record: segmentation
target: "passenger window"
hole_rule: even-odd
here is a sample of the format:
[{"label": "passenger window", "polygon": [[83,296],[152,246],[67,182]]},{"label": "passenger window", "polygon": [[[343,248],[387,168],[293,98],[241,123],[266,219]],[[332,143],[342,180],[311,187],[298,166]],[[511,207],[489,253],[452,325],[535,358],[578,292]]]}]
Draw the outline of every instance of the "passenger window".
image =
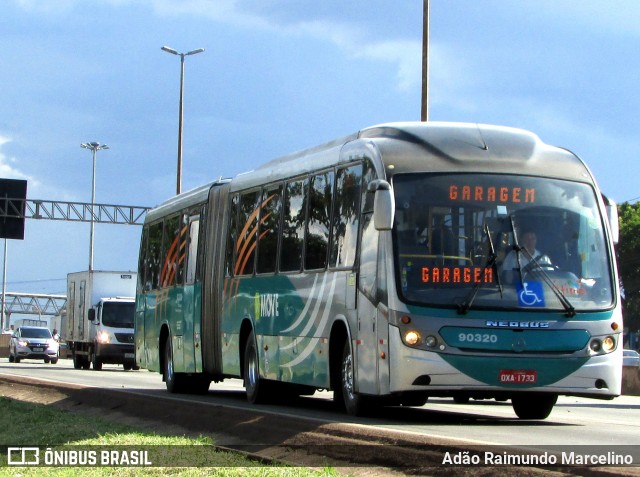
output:
[{"label": "passenger window", "polygon": [[320,269],[326,267],[330,228],[333,181],[334,175],[333,171],[327,171],[312,177],[309,192],[309,203],[307,231],[305,245],[305,269]]},{"label": "passenger window", "polygon": [[160,267],[160,257],[162,244],[163,230],[163,224],[161,221],[150,226],[149,231],[149,238],[145,277],[145,289],[150,290],[154,290],[159,287]]},{"label": "passenger window", "polygon": [[200,221],[198,216],[194,216],[189,219],[189,225],[188,248],[187,256],[186,277],[186,284],[192,284],[196,282],[196,275],[198,252],[199,235]]},{"label": "passenger window", "polygon": [[332,240],[330,262],[331,267],[350,267],[354,264],[357,245],[362,177],[362,163],[346,168],[338,169],[336,176],[335,199],[332,229]]},{"label": "passenger window", "polygon": [[235,195],[231,198],[230,207],[230,218],[228,240],[226,251],[226,255],[225,266],[226,276],[230,276],[234,275],[234,262],[238,231],[237,230],[237,220],[239,209],[239,195]]},{"label": "passenger window", "polygon": [[304,236],[305,215],[305,203],[304,196],[308,181],[307,178],[295,181],[286,184],[283,206],[282,250],[287,252],[280,255],[280,271],[300,271],[302,262],[302,252]]},{"label": "passenger window", "polygon": [[171,286],[176,283],[176,277],[178,269],[180,249],[179,245],[180,239],[180,216],[175,216],[166,220],[165,225],[165,236],[163,246],[163,254],[164,260],[161,273],[160,284],[163,287]]},{"label": "passenger window", "polygon": [[373,208],[374,198],[375,194],[368,192],[367,187],[369,183],[377,178],[377,174],[373,165],[368,159],[364,164],[363,181],[364,186],[361,192],[363,205],[362,210],[363,213],[372,212]]},{"label": "passenger window", "polygon": [[148,260],[147,249],[149,231],[149,227],[145,226],[142,233],[138,264],[137,289],[139,293],[146,291],[144,288],[146,271],[146,264]]},{"label": "passenger window", "polygon": [[276,271],[277,259],[277,249],[280,225],[281,207],[281,186],[269,189],[265,189],[262,194],[260,218],[258,250],[257,265],[257,273],[273,273]]},{"label": "passenger window", "polygon": [[240,198],[240,205],[238,226],[239,232],[236,247],[236,259],[234,271],[236,275],[249,275],[253,273],[254,267],[255,252],[257,243],[258,217],[259,207],[259,192],[252,192],[250,193],[242,194]]}]

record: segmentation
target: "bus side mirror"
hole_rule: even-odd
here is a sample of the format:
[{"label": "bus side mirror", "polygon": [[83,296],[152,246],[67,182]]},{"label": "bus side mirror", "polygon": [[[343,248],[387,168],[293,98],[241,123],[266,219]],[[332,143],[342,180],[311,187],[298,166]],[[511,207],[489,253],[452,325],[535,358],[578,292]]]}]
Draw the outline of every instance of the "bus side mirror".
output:
[{"label": "bus side mirror", "polygon": [[375,192],[374,201],[373,216],[375,229],[379,231],[391,230],[394,222],[395,206],[395,200],[391,186],[387,181],[378,179],[372,181],[368,187],[368,192]]},{"label": "bus side mirror", "polygon": [[613,243],[617,245],[619,241],[619,221],[617,205],[614,201],[604,196],[603,197],[605,202],[607,217],[609,224]]}]

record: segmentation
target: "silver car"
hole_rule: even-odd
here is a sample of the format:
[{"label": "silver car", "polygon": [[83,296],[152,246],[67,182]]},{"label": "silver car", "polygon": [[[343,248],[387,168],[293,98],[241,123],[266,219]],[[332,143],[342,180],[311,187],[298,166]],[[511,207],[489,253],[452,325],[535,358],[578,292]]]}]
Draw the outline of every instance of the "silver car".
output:
[{"label": "silver car", "polygon": [[640,367],[640,355],[637,351],[628,349],[623,349],[623,366]]},{"label": "silver car", "polygon": [[17,329],[10,339],[9,348],[9,362],[19,363],[21,359],[43,359],[45,363],[49,363],[56,364],[58,360],[59,346],[58,342],[54,339],[49,329],[44,327],[22,326]]}]

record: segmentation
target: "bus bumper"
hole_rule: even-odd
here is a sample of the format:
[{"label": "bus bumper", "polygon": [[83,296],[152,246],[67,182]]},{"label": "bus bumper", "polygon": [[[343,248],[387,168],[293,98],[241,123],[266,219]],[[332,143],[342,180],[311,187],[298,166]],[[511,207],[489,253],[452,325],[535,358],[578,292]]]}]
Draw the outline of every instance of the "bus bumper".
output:
[{"label": "bus bumper", "polygon": [[[397,329],[390,326],[389,344],[391,350],[396,350],[390,356],[390,392],[417,391],[432,392],[436,395],[448,391],[497,391],[505,393],[525,391],[552,392],[564,395],[590,395],[603,398],[617,396],[621,394],[622,370],[622,353],[620,349],[608,355],[576,357],[517,355],[474,355],[463,353],[432,352],[409,347],[404,344]],[[528,376],[535,376],[535,382],[509,382],[503,377],[509,372],[529,372]]]}]

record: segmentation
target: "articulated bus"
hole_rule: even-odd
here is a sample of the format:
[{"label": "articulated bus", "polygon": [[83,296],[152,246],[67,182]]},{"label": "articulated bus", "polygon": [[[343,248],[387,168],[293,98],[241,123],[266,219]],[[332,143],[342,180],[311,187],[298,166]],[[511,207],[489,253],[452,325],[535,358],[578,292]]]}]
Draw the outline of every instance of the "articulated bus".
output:
[{"label": "articulated bus", "polygon": [[309,395],[318,390],[331,390],[336,403],[353,416],[368,412],[376,405],[424,406],[430,396],[447,397],[463,402],[473,399],[511,400],[516,416],[525,419],[546,419],[560,394],[610,400],[621,393],[622,319],[613,245],[618,237],[616,207],[601,194],[589,169],[573,152],[545,144],[531,132],[496,126],[431,122],[427,123],[393,123],[370,127],[342,139],[271,161],[253,171],[228,180],[219,180],[171,199],[149,212],[142,231],[136,303],[135,344],[137,365],[161,373],[169,392],[206,392],[212,382],[241,377],[249,402],[275,401],[287,395]]}]

